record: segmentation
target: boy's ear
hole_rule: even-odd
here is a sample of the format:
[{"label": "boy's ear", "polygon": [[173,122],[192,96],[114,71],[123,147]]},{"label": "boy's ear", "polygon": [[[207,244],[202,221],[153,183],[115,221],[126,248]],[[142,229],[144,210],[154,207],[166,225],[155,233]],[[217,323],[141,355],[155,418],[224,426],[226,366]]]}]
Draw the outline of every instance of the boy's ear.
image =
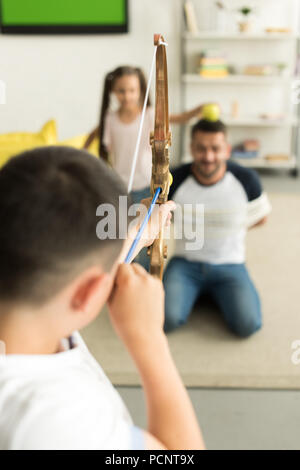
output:
[{"label": "boy's ear", "polygon": [[96,300],[98,304],[105,303],[110,292],[111,280],[111,276],[107,273],[94,272],[90,272],[85,275],[77,284],[72,296],[71,301],[71,305],[72,310],[80,312],[87,310],[90,305]]}]

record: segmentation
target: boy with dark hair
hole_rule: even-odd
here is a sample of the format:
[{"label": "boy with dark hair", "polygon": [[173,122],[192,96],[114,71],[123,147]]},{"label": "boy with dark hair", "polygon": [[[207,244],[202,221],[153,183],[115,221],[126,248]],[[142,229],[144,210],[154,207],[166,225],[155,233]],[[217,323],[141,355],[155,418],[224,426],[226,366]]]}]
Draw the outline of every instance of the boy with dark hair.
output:
[{"label": "boy with dark hair", "polygon": [[197,227],[199,232],[203,231],[203,245],[195,249],[187,249],[188,238],[176,239],[175,255],[169,263],[164,276],[165,296],[165,331],[170,331],[186,323],[195,302],[204,293],[210,294],[216,302],[229,328],[239,337],[248,337],[262,327],[260,298],[248,273],[245,263],[245,240],[247,229],[264,223],[270,211],[270,206],[267,196],[263,190],[256,172],[229,161],[231,149],[226,137],[226,127],[222,121],[213,122],[201,119],[193,127],[191,133],[191,154],[194,161],[190,164],[182,165],[173,172],[173,184],[170,189],[170,196],[178,206],[191,205],[196,208]]},{"label": "boy with dark hair", "polygon": [[[26,152],[10,161],[0,172],[0,340],[7,350],[0,357],[0,449],[180,449],[203,448],[201,433],[186,391],[174,366],[163,330],[163,291],[161,282],[153,278],[140,266],[122,264],[131,242],[130,236],[125,242],[117,238],[99,240],[96,235],[97,207],[109,204],[118,215],[119,195],[127,195],[124,187],[115,173],[102,162],[83,151],[60,147],[50,147]],[[109,305],[110,317],[115,329],[134,360],[140,373],[146,397],[148,413],[148,430],[143,431],[135,427],[123,402],[85,345],[78,332],[98,315],[107,300]],[[169,202],[160,208],[164,224],[175,204]]]}]

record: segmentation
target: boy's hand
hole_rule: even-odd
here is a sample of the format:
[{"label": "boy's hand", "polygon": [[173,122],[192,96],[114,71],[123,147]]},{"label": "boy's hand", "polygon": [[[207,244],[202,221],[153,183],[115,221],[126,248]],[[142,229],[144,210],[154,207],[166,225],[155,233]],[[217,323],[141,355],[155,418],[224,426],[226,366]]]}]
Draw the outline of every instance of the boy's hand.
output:
[{"label": "boy's hand", "polygon": [[[168,201],[165,203],[160,205],[156,204],[146,227],[143,233],[141,238],[143,246],[150,246],[158,236],[162,228],[170,225],[172,217],[172,211],[176,210],[176,205],[174,201]],[[139,227],[143,221],[152,201],[152,198],[148,198],[141,201],[140,222],[138,226]],[[134,236],[131,233],[130,236]]]},{"label": "boy's hand", "polygon": [[[172,215],[171,212],[176,209],[176,205],[173,201],[169,201],[164,204],[156,205],[148,223],[134,252],[131,259],[134,259],[140,251],[142,249],[147,246],[150,246],[158,236],[162,227],[166,227],[170,225]],[[115,272],[115,268],[119,263],[123,263],[133,242],[135,239],[141,224],[146,214],[152,199],[148,198],[141,201],[141,208],[138,223],[136,219],[129,228],[128,232],[128,236],[124,244],[121,252],[114,268],[113,269],[113,276]]]},{"label": "boy's hand", "polygon": [[137,264],[120,264],[115,280],[115,285],[108,303],[111,320],[115,330],[128,349],[134,353],[134,346],[138,345],[147,340],[154,340],[158,336],[163,336],[164,310],[164,292],[162,282],[148,274],[143,267]]}]

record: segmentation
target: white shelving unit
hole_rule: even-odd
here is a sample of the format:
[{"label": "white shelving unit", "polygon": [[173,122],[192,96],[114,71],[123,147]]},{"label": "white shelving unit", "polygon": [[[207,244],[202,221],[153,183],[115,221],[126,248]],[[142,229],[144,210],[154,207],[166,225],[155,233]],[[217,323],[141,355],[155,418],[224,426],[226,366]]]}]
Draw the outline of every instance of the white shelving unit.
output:
[{"label": "white shelving unit", "polygon": [[182,80],[187,83],[212,84],[228,84],[263,85],[267,86],[271,84],[277,84],[275,85],[286,84],[291,84],[291,77],[279,76],[267,76],[237,75],[239,74],[229,75],[221,79],[219,78],[204,78],[199,75],[195,74],[182,74]]},{"label": "white shelving unit", "polygon": [[296,40],[299,36],[295,33],[267,33],[263,32],[259,33],[240,33],[212,32],[208,31],[195,33],[184,31],[182,36],[185,39],[195,40],[199,39],[228,40],[236,40],[234,39],[243,40],[262,40],[260,39],[269,40]]},{"label": "white shelving unit", "polygon": [[[255,164],[254,168],[262,168],[283,169],[292,169],[296,167],[296,157],[292,155],[288,161],[271,161],[267,162],[264,158],[260,157],[256,158]],[[247,167],[253,167],[253,165],[251,161],[251,159],[245,159],[238,159],[238,161],[242,164]]]},{"label": "white shelving unit", "polygon": [[[288,169],[296,176],[298,172],[299,148],[298,126],[299,126],[298,107],[292,104],[292,86],[295,79],[300,79],[294,76],[297,58],[300,53],[298,28],[294,28],[293,32],[283,33],[267,33],[263,31],[253,31],[253,33],[242,33],[234,31],[200,31],[196,33],[187,32],[183,21],[181,40],[182,65],[181,74],[182,109],[187,109],[196,105],[200,102],[219,102],[222,110],[222,120],[228,125],[230,142],[234,145],[246,139],[258,139],[261,144],[261,150],[258,158],[238,159],[239,163],[248,167],[263,168]],[[196,72],[197,60],[201,50],[208,49],[224,50],[227,54],[229,63],[233,63],[237,68],[254,63],[287,63],[287,73],[283,75],[271,75],[261,76],[233,74],[223,78],[203,78]],[[188,126],[182,132],[182,153],[184,161],[188,161]],[[290,156],[288,160],[265,160],[265,154],[284,153]],[[239,117],[233,118],[230,112],[230,105],[234,100],[241,103]],[[261,116],[266,113],[282,115],[281,119],[265,119]],[[295,3],[295,14],[299,20],[299,6]],[[199,0],[193,0],[196,8]],[[287,2],[281,0],[283,8]]]}]

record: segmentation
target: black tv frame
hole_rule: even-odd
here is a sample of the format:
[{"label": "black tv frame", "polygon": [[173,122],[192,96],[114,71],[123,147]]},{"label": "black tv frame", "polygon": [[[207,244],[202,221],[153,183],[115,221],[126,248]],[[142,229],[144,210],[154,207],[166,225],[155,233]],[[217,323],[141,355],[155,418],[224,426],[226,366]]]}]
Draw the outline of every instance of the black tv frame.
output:
[{"label": "black tv frame", "polygon": [[128,0],[124,0],[125,14],[125,24],[123,25],[116,24],[106,25],[93,24],[71,25],[12,25],[6,26],[2,24],[2,1],[0,0],[0,32],[3,34],[14,34],[27,35],[33,34],[44,35],[60,35],[85,34],[117,34],[128,33],[129,27]]}]

